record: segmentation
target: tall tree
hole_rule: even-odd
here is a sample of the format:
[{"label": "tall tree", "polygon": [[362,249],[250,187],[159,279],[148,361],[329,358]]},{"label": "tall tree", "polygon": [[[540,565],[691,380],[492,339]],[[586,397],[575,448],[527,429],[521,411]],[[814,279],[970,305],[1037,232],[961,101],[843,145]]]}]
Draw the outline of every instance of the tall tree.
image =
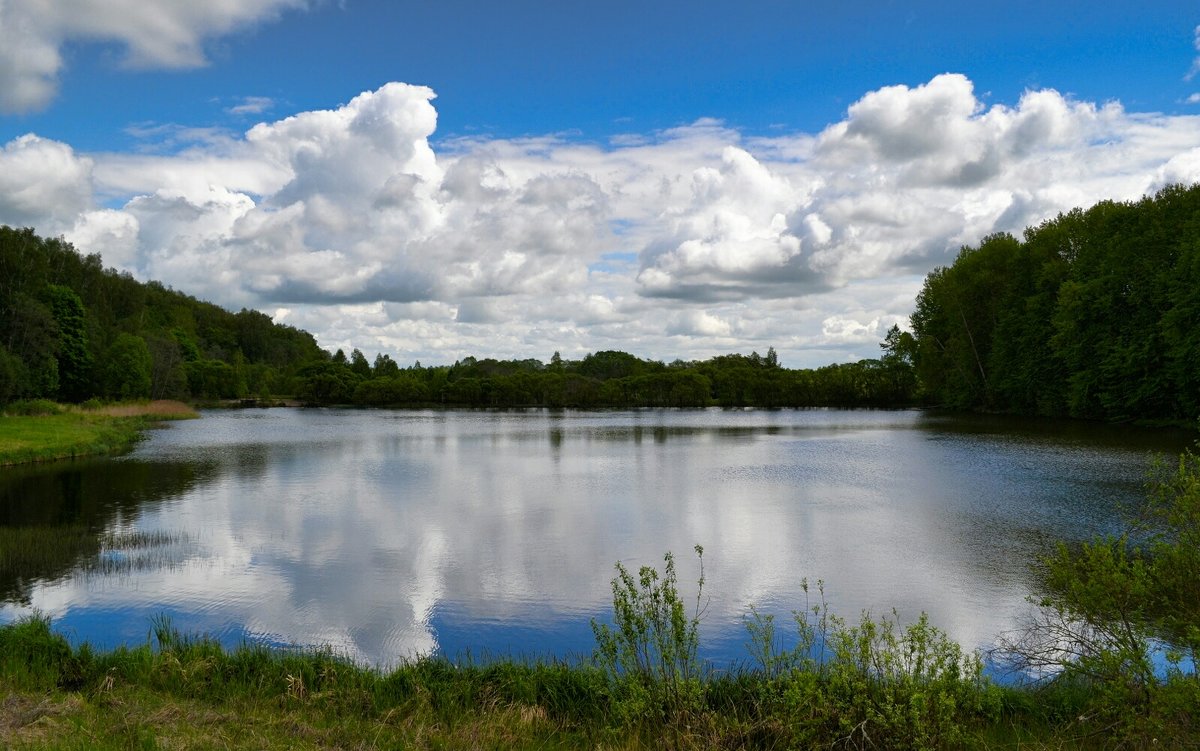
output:
[{"label": "tall tree", "polygon": [[135,335],[122,333],[116,338],[103,357],[102,378],[104,393],[108,397],[125,399],[149,397],[151,388],[152,357],[144,339]]},{"label": "tall tree", "polygon": [[58,335],[56,356],[59,378],[59,396],[70,401],[81,401],[92,393],[93,361],[89,346],[83,304],[78,295],[70,288],[58,285],[49,285],[46,294],[48,305],[57,327]]}]

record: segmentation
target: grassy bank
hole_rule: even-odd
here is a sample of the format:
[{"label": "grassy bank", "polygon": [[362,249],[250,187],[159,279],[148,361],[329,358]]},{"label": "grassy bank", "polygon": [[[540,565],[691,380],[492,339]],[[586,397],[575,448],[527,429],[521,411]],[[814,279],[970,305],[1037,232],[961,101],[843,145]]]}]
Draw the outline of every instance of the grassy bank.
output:
[{"label": "grassy bank", "polygon": [[60,405],[44,401],[16,403],[5,407],[0,415],[0,466],[123,452],[131,447],[143,431],[158,421],[198,417],[197,413],[185,404],[173,401],[117,404],[87,408]]},{"label": "grassy bank", "polygon": [[[632,676],[615,677],[595,662],[504,662],[459,665],[440,658],[423,659],[386,672],[364,668],[324,651],[296,652],[249,646],[227,651],[209,640],[183,638],[164,623],[155,624],[153,641],[141,647],[103,652],[71,645],[36,618],[0,628],[0,747],[18,749],[234,748],[245,749],[415,748],[742,749],[824,748],[951,749],[1098,749],[1115,747],[1113,734],[1089,724],[1087,691],[1061,685],[1038,688],[1002,688],[961,675],[913,665],[907,675],[834,662],[829,668],[799,667],[777,672],[759,667],[731,673],[709,673],[688,684],[696,693],[679,701],[656,695],[657,687]],[[1118,747],[1194,748],[1195,737],[1124,738]]]}]

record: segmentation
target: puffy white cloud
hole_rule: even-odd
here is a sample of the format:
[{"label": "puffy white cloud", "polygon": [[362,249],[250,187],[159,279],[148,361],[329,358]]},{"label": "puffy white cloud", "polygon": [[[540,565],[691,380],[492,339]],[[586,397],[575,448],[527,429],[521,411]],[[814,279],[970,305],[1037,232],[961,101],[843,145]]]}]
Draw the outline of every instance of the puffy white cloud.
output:
[{"label": "puffy white cloud", "polygon": [[885,333],[879,318],[873,318],[865,323],[856,318],[839,315],[834,315],[822,320],[822,333],[828,342],[832,344],[848,343],[861,344],[871,344],[879,342]]},{"label": "puffy white cloud", "polygon": [[273,19],[286,9],[304,7],[304,0],[212,0],[204,3],[187,0],[160,0],[151,3],[120,0],[3,0],[0,4],[0,111],[19,112],[40,108],[54,96],[63,61],[60,50],[65,41],[88,40],[116,43],[125,50],[124,64],[136,67],[188,68],[205,64],[204,41],[255,22]]},{"label": "puffy white cloud", "polygon": [[1172,157],[1156,171],[1156,177],[1152,184],[1156,189],[1174,184],[1192,184],[1200,181],[1200,146]]},{"label": "puffy white cloud", "polygon": [[59,233],[65,225],[70,225],[78,215],[92,207],[92,158],[78,156],[69,145],[26,134],[0,148],[0,222],[16,226],[35,225],[44,231]]},{"label": "puffy white cloud", "polygon": [[787,218],[806,197],[784,178],[771,172],[745,150],[731,146],[724,148],[719,167],[700,167],[692,172],[690,202],[679,210],[668,209],[662,219],[670,228],[670,235],[656,241],[643,252],[643,267],[637,278],[647,294],[705,299],[742,298],[766,270],[774,283],[786,274],[795,294],[816,280],[816,274],[802,254],[802,242],[789,228]]},{"label": "puffy white cloud", "polygon": [[947,73],[918,86],[894,86],[867,93],[823,132],[749,139],[714,119],[601,145],[552,136],[517,139],[458,139],[432,146],[437,117],[430,88],[394,83],[358,95],[342,106],[260,123],[241,136],[218,132],[145,132],[143,139],[170,142],[174,153],[77,154],[67,145],[26,135],[0,150],[0,220],[62,234],[111,263],[225,305],[285,310],[288,322],[314,331],[324,345],[388,351],[401,361],[442,362],[464,356],[575,356],[598,349],[625,349],[645,356],[693,358],[773,346],[791,366],[878,355],[877,340],[892,323],[905,321],[924,273],[990,232],[1020,230],[1068,209],[1104,199],[1133,199],[1169,183],[1200,179],[1200,118],[1127,113],[1120,105],[1079,102],[1050,89],[1026,92],[1015,105],[982,103],[966,77]]},{"label": "puffy white cloud", "polygon": [[731,325],[726,321],[705,311],[693,309],[676,313],[668,326],[666,333],[670,335],[711,337],[728,337],[732,331]]},{"label": "puffy white cloud", "polygon": [[998,105],[986,110],[974,95],[972,82],[960,74],[943,74],[918,87],[892,86],[868,94],[849,108],[848,118],[822,132],[817,148],[819,161],[827,166],[844,168],[843,179],[884,179],[893,186],[971,188],[991,180],[1020,159],[1085,145],[1102,115],[1094,105],[1069,101],[1053,90],[1026,91],[1015,109]]},{"label": "puffy white cloud", "polygon": [[127,212],[108,209],[85,212],[79,216],[71,229],[63,236],[76,247],[81,249],[104,248],[103,260],[107,265],[123,269],[131,269],[136,265],[140,227],[136,217]]}]

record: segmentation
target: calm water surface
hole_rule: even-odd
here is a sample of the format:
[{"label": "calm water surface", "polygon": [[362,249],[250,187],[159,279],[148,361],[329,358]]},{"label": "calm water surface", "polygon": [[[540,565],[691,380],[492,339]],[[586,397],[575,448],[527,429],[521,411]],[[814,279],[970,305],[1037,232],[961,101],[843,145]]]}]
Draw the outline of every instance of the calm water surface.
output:
[{"label": "calm water surface", "polygon": [[514,412],[295,410],[218,411],[155,431],[128,457],[0,471],[0,526],[83,525],[96,533],[163,532],[149,544],[113,549],[32,572],[0,571],[0,623],[40,610],[74,639],[104,646],[145,642],[152,616],[166,613],[184,631],[209,633],[227,643],[330,644],[367,663],[386,665],[422,653],[587,654],[593,646],[589,620],[609,613],[614,562],[658,565],[665,550],[677,552],[683,592],[694,593],[694,544],[703,544],[708,606],[701,628],[703,652],[718,662],[745,660],[743,617],[750,605],[782,614],[804,605],[801,579],[824,579],[830,607],[844,616],[898,609],[903,619],[924,612],[965,646],[986,646],[1020,619],[1033,586],[1028,563],[1053,538],[1082,538],[1119,527],[1121,507],[1139,499],[1153,455],[1177,454],[1191,439],[1183,434],[985,418],[942,417],[919,411],[764,411]]}]

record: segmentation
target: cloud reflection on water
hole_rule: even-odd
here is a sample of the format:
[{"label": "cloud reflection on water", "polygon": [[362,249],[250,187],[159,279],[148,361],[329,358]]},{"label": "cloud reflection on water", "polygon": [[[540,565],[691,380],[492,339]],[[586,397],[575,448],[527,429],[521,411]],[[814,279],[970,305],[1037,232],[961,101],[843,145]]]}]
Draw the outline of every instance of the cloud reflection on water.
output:
[{"label": "cloud reflection on water", "polygon": [[[986,645],[1015,622],[1031,586],[1026,568],[1043,536],[1085,536],[1112,523],[1116,503],[1137,495],[1148,461],[1144,449],[1009,432],[972,435],[945,429],[918,412],[616,412],[608,413],[274,410],[214,413],[160,432],[110,469],[196,465],[208,468],[170,495],[139,507],[132,518],[138,528],[186,532],[196,553],[171,567],[107,577],[80,573],[33,587],[30,606],[70,623],[82,638],[105,643],[144,633],[149,614],[171,611],[180,628],[287,643],[330,644],[361,660],[381,664],[432,651],[493,650],[543,654],[577,645],[564,635],[609,609],[613,562],[658,565],[665,550],[676,551],[685,595],[692,592],[696,571],[691,546],[703,543],[709,602],[701,633],[717,660],[742,660],[741,618],[750,604],[781,613],[803,605],[801,578],[824,579],[833,609],[845,616],[898,608],[904,618],[923,612],[966,646]],[[89,613],[126,613],[118,634],[89,632]],[[0,604],[0,620],[9,620],[27,608]],[[496,632],[505,643],[478,643],[473,636]]]}]

